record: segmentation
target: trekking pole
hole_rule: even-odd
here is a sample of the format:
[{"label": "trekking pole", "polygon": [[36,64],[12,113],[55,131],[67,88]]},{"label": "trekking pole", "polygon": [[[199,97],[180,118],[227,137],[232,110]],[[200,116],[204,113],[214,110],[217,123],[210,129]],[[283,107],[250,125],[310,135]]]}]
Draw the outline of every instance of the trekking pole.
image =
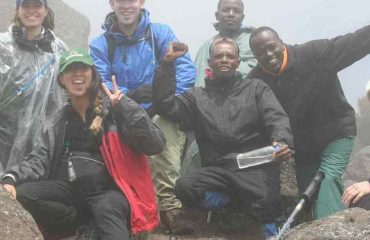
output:
[{"label": "trekking pole", "polygon": [[311,199],[318,189],[323,178],[324,178],[324,174],[320,171],[318,169],[315,176],[305,191],[301,196],[301,198],[299,202],[288,219],[280,230],[275,240],[280,240],[284,233],[289,230],[292,223],[297,214],[301,211],[305,203]]}]

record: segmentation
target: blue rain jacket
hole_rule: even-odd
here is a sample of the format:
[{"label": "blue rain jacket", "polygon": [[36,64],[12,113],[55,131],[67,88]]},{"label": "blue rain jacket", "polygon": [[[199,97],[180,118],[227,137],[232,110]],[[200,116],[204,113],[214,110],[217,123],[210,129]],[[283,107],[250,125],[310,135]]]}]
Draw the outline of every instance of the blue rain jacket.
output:
[{"label": "blue rain jacket", "polygon": [[[149,17],[149,12],[143,8],[141,13],[140,20],[136,30],[132,36],[126,36],[117,30],[116,31],[115,16],[114,12],[107,15],[103,29],[107,32],[105,33],[113,36],[116,43],[116,47],[112,65],[109,59],[107,38],[103,34],[91,41],[90,46],[91,55],[104,83],[112,90],[111,76],[115,73],[117,83],[121,91],[125,93],[128,91],[136,89],[142,85],[152,84],[155,69],[159,62],[158,56],[161,60],[165,54],[170,43],[178,41],[175,35],[172,31],[169,26],[163,24],[151,23]],[[180,94],[192,87],[193,87],[196,75],[196,70],[188,52],[187,54],[177,59],[175,63],[176,69],[176,74],[177,86],[176,93]],[[151,28],[152,41],[145,40],[145,36],[148,28]]]}]

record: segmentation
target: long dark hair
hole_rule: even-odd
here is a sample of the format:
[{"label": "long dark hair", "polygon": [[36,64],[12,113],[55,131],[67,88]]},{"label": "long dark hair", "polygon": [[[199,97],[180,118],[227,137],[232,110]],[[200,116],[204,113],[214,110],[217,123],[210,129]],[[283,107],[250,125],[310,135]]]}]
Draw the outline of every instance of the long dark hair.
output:
[{"label": "long dark hair", "polygon": [[[50,30],[54,30],[55,26],[54,17],[54,13],[52,9],[50,7],[46,6],[45,6],[48,11],[48,13],[44,20],[42,24],[43,26],[44,27]],[[18,27],[22,27],[24,26],[20,19],[18,15],[18,8],[17,8],[14,15],[13,19],[13,23]]]}]

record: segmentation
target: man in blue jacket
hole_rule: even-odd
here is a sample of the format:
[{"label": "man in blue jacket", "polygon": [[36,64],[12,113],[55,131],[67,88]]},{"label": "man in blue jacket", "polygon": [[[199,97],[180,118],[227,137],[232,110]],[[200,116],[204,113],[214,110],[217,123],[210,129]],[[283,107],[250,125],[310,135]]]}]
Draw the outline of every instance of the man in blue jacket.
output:
[{"label": "man in blue jacket", "polygon": [[[155,69],[160,59],[164,56],[170,42],[178,41],[169,26],[150,22],[149,13],[144,7],[144,0],[109,0],[113,12],[107,15],[103,28],[106,32],[91,41],[90,48],[92,57],[104,83],[111,88],[112,84],[110,80],[112,75],[116,76],[118,86],[122,92],[144,107],[153,118],[153,120],[163,131],[167,140],[166,149],[161,153],[153,158],[153,173],[156,183],[159,206],[162,224],[166,225],[172,233],[180,234],[193,231],[190,223],[182,218],[181,205],[174,192],[175,182],[180,176],[181,157],[186,139],[185,134],[179,130],[178,125],[156,115],[155,110],[152,106],[152,82]],[[176,74],[177,84],[176,93],[180,94],[194,85],[196,71],[188,53],[176,60]]]}]

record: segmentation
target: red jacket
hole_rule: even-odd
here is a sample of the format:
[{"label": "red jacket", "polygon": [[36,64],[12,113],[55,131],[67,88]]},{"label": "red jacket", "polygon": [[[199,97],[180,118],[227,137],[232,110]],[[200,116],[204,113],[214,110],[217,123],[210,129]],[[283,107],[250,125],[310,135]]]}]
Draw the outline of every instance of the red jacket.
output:
[{"label": "red jacket", "polygon": [[126,196],[130,205],[131,215],[131,230],[134,234],[139,232],[148,231],[158,226],[159,222],[155,196],[154,186],[152,181],[152,177],[149,165],[147,160],[147,156],[135,153],[129,146],[122,143],[117,132],[108,132],[104,134],[102,144],[100,150],[105,162],[108,171],[114,180],[116,184]]}]

